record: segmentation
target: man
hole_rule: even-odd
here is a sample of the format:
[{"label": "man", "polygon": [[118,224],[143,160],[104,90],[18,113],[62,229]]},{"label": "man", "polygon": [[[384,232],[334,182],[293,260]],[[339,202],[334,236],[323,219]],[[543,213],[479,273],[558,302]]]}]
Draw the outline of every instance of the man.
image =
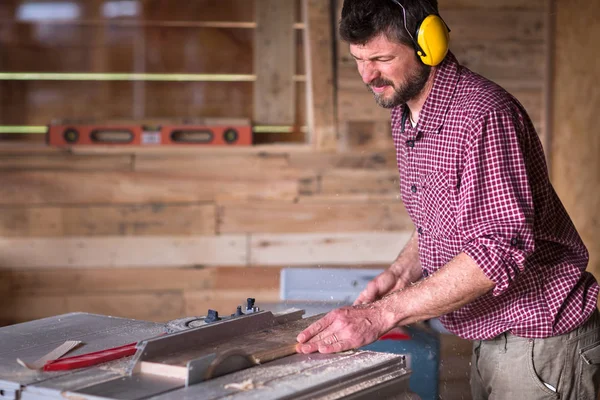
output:
[{"label": "man", "polygon": [[593,276],[586,271],[588,252],[549,182],[542,147],[531,121],[522,106],[502,88],[459,65],[453,54],[444,49],[439,61],[428,59],[444,41],[442,36],[433,32],[432,43],[420,43],[421,33],[438,13],[436,0],[345,0],[340,25],[341,38],[348,42],[360,74],[380,106],[391,109],[393,137],[397,154],[402,199],[417,230],[392,265],[367,285],[353,306],[336,309],[298,335],[298,352],[332,353],[361,347],[377,340],[390,329],[439,316],[444,327],[461,337],[474,341],[471,384],[474,399],[566,399],[596,399],[600,380],[600,318],[596,307],[599,288]]}]

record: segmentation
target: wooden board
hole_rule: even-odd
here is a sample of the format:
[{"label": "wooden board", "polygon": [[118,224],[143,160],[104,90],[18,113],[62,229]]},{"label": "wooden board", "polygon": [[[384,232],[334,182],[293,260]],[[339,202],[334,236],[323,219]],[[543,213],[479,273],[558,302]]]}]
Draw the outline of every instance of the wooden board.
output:
[{"label": "wooden board", "polygon": [[118,317],[131,318],[159,322],[166,322],[170,320],[180,318],[184,316],[183,298],[180,292],[156,292],[120,294],[116,293],[109,295],[72,295],[68,294],[56,295],[24,296],[12,296],[4,301],[0,311],[0,319],[16,322],[20,322],[74,312],[89,312]]},{"label": "wooden board", "polygon": [[84,156],[71,154],[66,152],[56,152],[55,154],[39,155],[40,154],[8,155],[4,155],[0,156],[0,171],[29,170],[56,170],[79,171],[131,171],[133,163],[133,157],[129,155]]},{"label": "wooden board", "polygon": [[320,194],[342,195],[349,194],[400,194],[398,170],[359,170],[337,169],[324,172],[320,179]]},{"label": "wooden board", "polygon": [[199,291],[214,287],[218,268],[125,268],[111,269],[101,268],[79,269],[55,268],[57,269],[14,269],[10,270],[4,269],[0,270],[0,280],[7,284],[5,292],[17,296],[33,296],[77,294],[84,294],[107,295],[122,293],[157,292],[191,290]]},{"label": "wooden board", "polygon": [[288,266],[299,265],[311,266],[343,264],[347,265],[370,264],[391,264],[412,234],[412,230],[394,232],[369,232],[322,234],[302,234],[252,235],[250,242],[250,265],[284,265]]},{"label": "wooden board", "polygon": [[223,236],[159,237],[113,237],[91,238],[54,238],[0,239],[0,251],[3,268],[61,268],[66,267],[83,268],[106,267],[175,267],[201,265],[223,265],[240,266],[247,265],[247,237],[243,235],[222,235]]},{"label": "wooden board", "polygon": [[393,170],[397,168],[396,154],[394,148],[387,148],[378,150],[364,151],[350,151],[333,154],[317,152],[299,152],[289,153],[288,156],[290,166],[295,168],[322,171],[332,169],[365,169],[370,170],[391,169]]},{"label": "wooden board", "polygon": [[600,25],[596,22],[600,11],[600,3],[596,1],[577,0],[570,2],[562,1],[556,2],[556,22],[554,66],[555,72],[552,91],[554,95],[552,119],[553,131],[551,137],[552,142],[551,163],[552,179],[557,192],[571,217],[590,253],[589,269],[600,280],[600,222],[600,137],[597,130],[600,125],[600,94],[598,90],[598,83],[600,79],[600,66],[597,55],[587,50],[595,45],[595,40],[600,34]]},{"label": "wooden board", "polygon": [[450,28],[452,40],[485,42],[490,41],[517,41],[523,43],[531,43],[532,41],[543,42],[545,38],[544,33],[544,19],[543,8],[528,10],[509,10],[485,9],[479,8],[454,10],[446,8],[441,15]]},{"label": "wooden board", "polygon": [[271,0],[261,0],[255,3],[255,18],[257,26],[255,32],[255,44],[254,69],[256,76],[256,82],[254,90],[254,123],[260,125],[292,125],[296,122],[295,113],[295,85],[292,79],[295,73],[296,39],[294,32],[293,25],[295,18],[295,5],[293,1]]},{"label": "wooden board", "polygon": [[318,232],[386,231],[395,231],[411,229],[412,223],[400,201],[365,204],[337,202],[333,204],[301,203],[260,203],[234,204],[219,207],[219,233],[272,233],[303,232],[307,233]]},{"label": "wooden board", "polygon": [[444,0],[440,7],[441,12],[447,9],[463,9],[474,8],[497,9],[527,9],[542,10],[546,4],[546,0],[497,0],[493,1],[479,0]]},{"label": "wooden board", "polygon": [[227,354],[233,350],[238,354],[245,354],[254,366],[290,355],[296,354],[296,336],[311,324],[324,316],[324,313],[271,328],[232,338],[226,341],[207,344],[204,348],[196,349],[188,349],[183,353],[178,353],[156,360],[142,362],[141,372],[175,378],[185,379],[187,372],[187,363],[191,360],[197,359],[212,354],[217,354],[217,361],[221,357],[225,358]]},{"label": "wooden board", "polygon": [[208,154],[199,155],[189,154],[141,154],[135,157],[134,170],[144,172],[172,172],[180,175],[212,180],[230,180],[234,177],[239,180],[246,179],[254,180],[277,179],[299,179],[310,173],[289,166],[288,154],[270,154],[266,153],[250,154]]},{"label": "wooden board", "polygon": [[307,123],[311,136],[311,141],[317,150],[326,151],[334,151],[337,147],[337,140],[335,114],[333,59],[333,40],[331,30],[330,3],[322,0],[302,0],[303,6],[303,12],[306,19],[305,38],[306,53],[308,56],[306,60],[307,90]]},{"label": "wooden board", "polygon": [[212,289],[211,298],[216,298],[229,291],[274,290],[278,290],[281,267],[223,267],[219,266],[210,268],[193,267],[185,268],[100,268],[78,269],[59,268],[53,269],[0,269],[0,292],[20,296],[30,295],[87,294],[103,294],[172,291],[186,291],[190,293],[198,293]]},{"label": "wooden board", "polygon": [[229,181],[204,180],[170,173],[142,172],[133,173],[127,172],[116,172],[109,174],[89,172],[54,172],[38,171],[28,172],[17,171],[13,172],[0,172],[0,205],[94,204],[117,203],[131,204],[150,203],[215,201],[217,199],[253,200],[262,199],[292,200],[298,193],[298,181],[259,180],[255,181],[244,180],[236,181],[234,177]]},{"label": "wooden board", "polygon": [[125,236],[180,235],[184,236],[203,235],[214,235],[216,231],[216,212],[214,204],[193,204],[185,205],[156,203],[158,204],[127,205],[44,207],[0,207],[0,236],[7,237],[46,237],[69,236]]}]

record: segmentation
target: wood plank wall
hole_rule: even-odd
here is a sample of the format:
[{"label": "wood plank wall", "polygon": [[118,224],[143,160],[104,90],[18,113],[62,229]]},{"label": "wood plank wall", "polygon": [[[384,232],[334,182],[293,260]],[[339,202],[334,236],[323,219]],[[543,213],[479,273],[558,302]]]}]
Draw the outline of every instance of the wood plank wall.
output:
[{"label": "wood plank wall", "polygon": [[600,25],[598,21],[600,14],[600,2],[593,0],[581,0],[571,1],[557,0],[556,5],[556,27],[555,42],[553,91],[553,126],[551,162],[553,179],[557,192],[574,221],[590,253],[589,269],[600,279],[600,170],[600,136],[597,131],[600,124],[600,92],[597,87],[600,80],[600,65],[597,54],[587,50],[595,47],[595,38],[600,37]]},{"label": "wood plank wall", "polygon": [[[413,229],[399,198],[395,154],[390,140],[387,111],[378,109],[364,88],[340,43],[337,64],[338,151],[322,152],[305,145],[270,145],[244,149],[171,151],[167,150],[111,149],[62,151],[45,148],[0,146],[0,290],[2,302],[0,319],[13,322],[73,311],[85,311],[161,321],[205,312],[209,306],[228,312],[250,295],[262,301],[277,301],[279,269],[290,266],[386,266],[396,255]],[[447,0],[442,10],[453,30],[453,51],[473,69],[507,86],[523,100],[543,133],[546,0],[504,0],[492,3],[486,0]],[[247,21],[249,0],[230,0],[199,14],[195,9],[172,7],[166,1],[146,0],[146,43],[152,43],[145,68],[146,72],[202,72],[209,54],[214,54],[211,73],[249,73],[253,63],[247,57],[253,42],[243,32],[213,28],[189,41],[175,28],[154,26],[166,12],[173,21],[187,21],[193,14],[216,20]],[[4,82],[1,111],[4,124],[42,124],[58,114],[112,116],[132,116],[133,85],[126,83],[95,84],[44,82]],[[242,116],[252,115],[252,97],[246,83],[226,84],[230,90],[222,90],[210,83],[174,85],[146,83],[144,109],[149,115]],[[117,23],[98,30],[86,24],[65,27],[59,24],[46,27],[62,39],[51,46],[74,50],[70,55],[47,62],[57,71],[87,69],[90,51],[105,71],[117,71],[132,63],[132,40],[121,42],[116,33],[124,30]],[[0,38],[14,50],[15,59],[2,58],[2,70],[34,69],[41,54],[53,54],[47,47],[30,43],[37,31],[30,24],[4,22]],[[170,49],[172,43],[183,41],[188,44]],[[12,14],[0,6],[0,16]],[[198,103],[184,101],[192,96]]]},{"label": "wood plank wall", "polygon": [[259,148],[238,150],[174,152],[168,150],[151,153],[122,151],[93,153],[52,150],[0,150],[0,290],[4,292],[0,318],[9,321],[37,318],[62,312],[81,310],[157,320],[164,320],[194,313],[204,313],[209,305],[227,310],[250,296],[264,302],[277,301],[279,294],[278,277],[281,267],[328,265],[385,265],[393,258],[410,234],[411,224],[399,200],[394,158],[392,152],[347,153],[334,155],[314,152],[308,148],[279,146],[269,150]]}]

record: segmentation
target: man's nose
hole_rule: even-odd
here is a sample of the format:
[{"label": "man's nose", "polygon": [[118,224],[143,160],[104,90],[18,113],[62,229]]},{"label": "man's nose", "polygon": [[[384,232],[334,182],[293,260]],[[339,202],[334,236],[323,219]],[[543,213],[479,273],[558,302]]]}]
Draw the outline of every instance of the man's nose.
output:
[{"label": "man's nose", "polygon": [[369,62],[366,62],[359,66],[359,72],[361,76],[364,83],[368,84],[373,81],[373,80],[379,76],[379,71],[375,68],[374,68],[373,64]]}]

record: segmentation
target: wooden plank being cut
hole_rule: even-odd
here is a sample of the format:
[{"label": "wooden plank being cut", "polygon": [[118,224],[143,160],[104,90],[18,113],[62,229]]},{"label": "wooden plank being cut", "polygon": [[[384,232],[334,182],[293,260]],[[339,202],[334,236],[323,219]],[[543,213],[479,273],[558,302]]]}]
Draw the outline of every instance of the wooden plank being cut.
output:
[{"label": "wooden plank being cut", "polygon": [[148,361],[141,362],[141,372],[151,374],[183,379],[187,377],[187,362],[215,353],[217,362],[225,362],[228,354],[233,354],[246,357],[252,365],[257,365],[295,354],[297,342],[296,338],[299,333],[311,324],[324,316],[324,313],[271,328],[233,338],[225,341],[209,343],[205,347],[197,349],[187,349],[183,352],[173,354],[152,362]]}]

